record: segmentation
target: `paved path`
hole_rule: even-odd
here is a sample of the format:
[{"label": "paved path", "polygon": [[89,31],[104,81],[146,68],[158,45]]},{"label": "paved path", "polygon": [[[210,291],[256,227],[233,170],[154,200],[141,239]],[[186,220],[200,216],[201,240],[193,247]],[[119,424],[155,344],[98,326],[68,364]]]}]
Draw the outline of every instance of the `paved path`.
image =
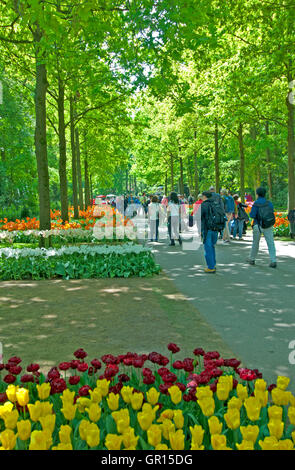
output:
[{"label": "paved path", "polygon": [[[244,263],[250,251],[252,232],[242,241],[234,241],[226,246],[219,241],[216,247],[217,257],[217,274],[204,274],[205,263],[202,245],[198,250],[189,250],[181,249],[178,244],[174,247],[168,246],[168,240],[162,240],[158,243],[150,243],[157,261],[175,285],[199,311],[204,320],[211,325],[235,354],[247,367],[260,369],[268,383],[275,382],[277,375],[286,375],[291,378],[293,387],[295,387],[295,365],[290,364],[289,359],[290,350],[289,344],[295,337],[295,242],[276,242],[278,261],[277,269],[270,268],[268,254],[264,238],[261,241],[260,250],[255,267]],[[184,239],[189,236],[184,234]]]}]

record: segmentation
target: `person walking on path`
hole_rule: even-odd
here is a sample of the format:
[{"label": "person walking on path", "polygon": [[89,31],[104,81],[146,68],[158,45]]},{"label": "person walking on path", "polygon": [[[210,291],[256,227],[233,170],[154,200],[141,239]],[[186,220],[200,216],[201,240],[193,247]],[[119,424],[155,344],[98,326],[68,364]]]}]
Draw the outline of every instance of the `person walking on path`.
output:
[{"label": "person walking on path", "polygon": [[243,238],[244,223],[249,220],[249,218],[245,210],[246,207],[247,209],[247,205],[239,201],[239,197],[236,193],[233,197],[236,207],[235,216],[235,220],[233,228],[233,239],[236,239],[237,233],[239,237],[239,240],[242,240]]},{"label": "person walking on path", "polygon": [[273,268],[277,268],[276,251],[274,240],[273,227],[275,222],[275,218],[273,204],[265,198],[266,194],[266,189],[260,186],[256,191],[257,198],[252,207],[250,214],[250,216],[253,220],[252,224],[253,230],[253,238],[250,256],[248,260],[248,264],[254,265],[258,253],[261,234],[263,233],[267,244],[270,260],[269,266]]},{"label": "person walking on path", "polygon": [[225,189],[221,190],[221,194],[223,201],[226,217],[227,219],[225,227],[223,233],[223,242],[225,243],[229,243],[230,241],[230,223],[233,218],[235,211],[235,202],[232,196],[227,193],[229,192]]},{"label": "person walking on path", "polygon": [[153,196],[151,202],[148,207],[148,220],[150,228],[150,241],[158,241],[159,235],[159,213],[160,207],[158,202],[158,198],[157,196]]},{"label": "person walking on path", "polygon": [[218,238],[218,230],[212,230],[210,225],[211,211],[211,207],[213,203],[211,191],[205,191],[202,193],[203,201],[201,207],[201,228],[202,236],[204,247],[205,259],[208,267],[204,269],[206,273],[216,273],[216,257],[215,246],[217,242]]},{"label": "person walking on path", "polygon": [[178,197],[175,192],[171,192],[169,202],[167,208],[167,218],[168,230],[170,241],[170,246],[174,246],[176,238],[178,240],[180,245],[182,245],[182,242],[179,231],[180,219],[180,211],[181,209]]},{"label": "person walking on path", "polygon": [[295,237],[295,208],[289,211],[288,216],[287,215],[290,225],[290,236],[293,240]]}]

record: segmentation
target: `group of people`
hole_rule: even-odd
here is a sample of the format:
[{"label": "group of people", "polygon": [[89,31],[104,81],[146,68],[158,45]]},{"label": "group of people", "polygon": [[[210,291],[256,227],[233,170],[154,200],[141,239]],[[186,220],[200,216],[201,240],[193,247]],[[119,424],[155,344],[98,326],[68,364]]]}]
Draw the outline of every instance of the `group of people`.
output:
[{"label": "group of people", "polygon": [[[270,260],[269,267],[276,268],[277,264],[273,230],[275,219],[274,208],[272,202],[266,199],[266,189],[262,187],[257,188],[255,202],[250,194],[245,194],[245,199],[248,204],[242,202],[238,194],[233,194],[224,188],[218,193],[212,185],[208,191],[203,191],[194,203],[193,198],[171,192],[169,196],[156,194],[150,195],[135,196],[131,194],[120,197],[121,210],[128,217],[133,218],[141,212],[148,220],[150,241],[159,241],[159,226],[167,225],[170,246],[175,246],[176,241],[182,246],[182,238],[181,233],[191,227],[199,224],[199,230],[204,248],[204,253],[207,266],[205,273],[216,273],[216,259],[215,246],[219,237],[222,243],[227,244],[236,239],[242,240],[251,218],[253,236],[251,250],[247,261],[250,265],[254,265],[258,253],[261,236],[263,234],[267,244]],[[290,224],[291,238],[295,238],[295,209],[289,211],[288,217]],[[113,199],[109,204],[118,206],[118,200]]]},{"label": "group of people", "polygon": [[[246,231],[248,222],[252,219],[253,237],[252,245],[248,261],[249,265],[254,265],[258,252],[261,235],[264,235],[268,248],[271,268],[276,268],[277,264],[273,230],[273,226],[275,222],[274,208],[272,203],[266,199],[266,189],[262,187],[257,188],[256,193],[257,198],[253,204],[249,216],[246,210],[248,205],[240,201],[238,193],[233,195],[228,191],[223,189],[218,194],[213,186],[208,190],[200,193],[197,200],[194,204],[191,215],[193,222],[188,225],[193,225],[198,214],[201,225],[201,234],[204,247],[204,253],[207,266],[205,273],[216,273],[216,257],[215,246],[219,236],[224,243],[230,243],[231,237],[234,241],[238,235],[239,240],[243,240],[243,235]],[[181,231],[183,224],[181,223],[185,209],[176,192],[171,192],[169,199],[163,201],[166,208],[167,222],[170,245],[174,246],[176,240],[182,245]],[[158,240],[161,209],[157,196],[153,196],[148,206],[148,216],[150,228],[151,241]]]}]

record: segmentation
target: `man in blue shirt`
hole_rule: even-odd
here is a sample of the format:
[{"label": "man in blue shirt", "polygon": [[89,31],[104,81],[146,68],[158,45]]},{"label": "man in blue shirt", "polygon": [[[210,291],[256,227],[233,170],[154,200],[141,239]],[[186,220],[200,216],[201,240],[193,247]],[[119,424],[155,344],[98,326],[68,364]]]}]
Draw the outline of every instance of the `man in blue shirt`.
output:
[{"label": "man in blue shirt", "polygon": [[257,198],[251,209],[250,216],[253,220],[253,237],[252,246],[249,259],[249,264],[254,265],[255,261],[259,248],[259,244],[262,232],[267,244],[270,260],[270,267],[276,268],[277,264],[276,259],[276,250],[274,240],[273,230],[273,226],[266,228],[262,228],[260,219],[259,214],[259,205],[263,204],[268,203],[272,211],[275,211],[271,202],[265,199],[266,189],[262,187],[258,187],[256,191]]}]

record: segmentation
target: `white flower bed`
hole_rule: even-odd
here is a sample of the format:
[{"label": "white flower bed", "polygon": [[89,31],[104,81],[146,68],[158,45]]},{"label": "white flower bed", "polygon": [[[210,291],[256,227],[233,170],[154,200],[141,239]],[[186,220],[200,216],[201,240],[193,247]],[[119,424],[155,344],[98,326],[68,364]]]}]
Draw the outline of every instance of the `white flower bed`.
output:
[{"label": "white flower bed", "polygon": [[91,246],[87,245],[77,246],[66,246],[58,249],[50,248],[20,248],[22,249],[4,248],[0,249],[0,257],[12,258],[29,257],[59,257],[64,255],[81,254],[86,256],[91,255],[91,256],[100,255],[116,254],[118,255],[137,254],[151,251],[150,248],[131,243],[126,243],[123,245],[105,245],[99,246],[95,245]]}]

